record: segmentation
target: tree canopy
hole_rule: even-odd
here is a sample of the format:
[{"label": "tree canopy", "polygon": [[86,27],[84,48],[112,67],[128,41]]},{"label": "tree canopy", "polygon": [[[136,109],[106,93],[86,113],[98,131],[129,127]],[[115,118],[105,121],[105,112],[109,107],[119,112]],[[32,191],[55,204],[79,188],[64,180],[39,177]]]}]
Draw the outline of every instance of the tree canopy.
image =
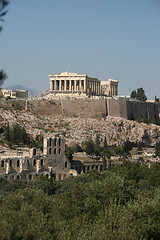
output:
[{"label": "tree canopy", "polygon": [[[4,0],[0,0],[0,20],[1,22],[4,21],[3,18],[4,16],[7,12],[7,10],[5,10],[7,5],[9,4],[9,1]],[[2,69],[1,71],[0,69],[0,87],[3,83],[5,79],[6,81],[7,76]],[[2,26],[0,26],[0,33],[2,30]]]},{"label": "tree canopy", "polygon": [[138,88],[138,89],[131,92],[131,96],[129,97],[134,98],[138,100],[145,101],[147,100],[147,95],[146,97],[145,92],[143,88]]},{"label": "tree canopy", "polygon": [[41,239],[46,240],[50,239],[59,240],[69,239],[72,240],[79,240],[83,239],[92,240],[113,239],[117,240],[122,239],[132,240],[143,239],[147,239],[160,240],[160,166],[159,164],[153,164],[150,169],[146,166],[133,163],[128,161],[124,161],[122,166],[117,165],[101,172],[94,169],[90,174],[66,179],[62,181],[58,181],[40,176],[32,181],[20,180],[9,181],[5,179],[0,179],[0,240],[18,239],[31,240]]}]

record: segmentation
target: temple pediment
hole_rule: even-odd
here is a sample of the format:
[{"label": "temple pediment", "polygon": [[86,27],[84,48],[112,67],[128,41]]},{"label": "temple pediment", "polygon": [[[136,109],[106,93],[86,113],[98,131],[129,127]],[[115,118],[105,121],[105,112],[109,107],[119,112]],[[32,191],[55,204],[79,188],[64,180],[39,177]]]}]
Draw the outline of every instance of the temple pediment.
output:
[{"label": "temple pediment", "polygon": [[57,76],[78,76],[76,75],[81,76],[85,76],[83,75],[78,73],[68,72],[61,72],[63,73],[58,73],[54,75]]}]

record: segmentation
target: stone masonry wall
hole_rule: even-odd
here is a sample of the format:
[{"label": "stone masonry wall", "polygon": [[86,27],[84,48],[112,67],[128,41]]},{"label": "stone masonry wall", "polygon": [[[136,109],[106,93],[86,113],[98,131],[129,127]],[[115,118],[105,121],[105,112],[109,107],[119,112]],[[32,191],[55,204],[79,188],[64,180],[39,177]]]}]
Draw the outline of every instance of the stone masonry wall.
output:
[{"label": "stone masonry wall", "polygon": [[125,99],[118,99],[108,98],[106,99],[60,99],[56,100],[54,99],[50,100],[42,99],[35,99],[24,101],[26,100],[0,100],[0,107],[7,109],[23,110],[25,109],[34,113],[40,116],[46,116],[50,117],[63,116],[69,117],[73,116],[75,117],[90,118],[98,118],[96,119],[102,118],[108,115],[115,117],[121,117],[130,120],[141,120],[144,118],[148,119],[150,123],[160,124],[160,103],[145,102]]}]

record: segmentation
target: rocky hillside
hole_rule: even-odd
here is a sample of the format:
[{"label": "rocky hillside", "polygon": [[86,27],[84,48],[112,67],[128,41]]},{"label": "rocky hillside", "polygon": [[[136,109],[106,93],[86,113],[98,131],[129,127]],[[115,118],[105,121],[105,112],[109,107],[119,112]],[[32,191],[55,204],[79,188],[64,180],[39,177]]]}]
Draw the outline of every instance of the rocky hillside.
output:
[{"label": "rocky hillside", "polygon": [[7,110],[4,108],[0,108],[0,138],[3,139],[3,135],[2,133],[4,128],[8,122],[11,127],[14,124],[19,124],[24,127],[31,137],[36,138],[36,136],[43,135],[47,136],[51,135],[55,133],[60,133],[65,137],[67,144],[73,144],[77,143],[80,144],[86,140],[90,137],[94,139],[97,133],[101,136],[102,143],[105,136],[106,137],[108,145],[117,145],[121,146],[128,142],[135,144],[140,141],[144,142],[146,146],[154,146],[156,142],[160,142],[160,126],[152,124],[147,125],[147,124],[127,120],[120,118],[107,116],[107,117],[99,119],[87,118],[74,117],[54,116],[43,117],[37,114],[30,111],[20,110]]}]

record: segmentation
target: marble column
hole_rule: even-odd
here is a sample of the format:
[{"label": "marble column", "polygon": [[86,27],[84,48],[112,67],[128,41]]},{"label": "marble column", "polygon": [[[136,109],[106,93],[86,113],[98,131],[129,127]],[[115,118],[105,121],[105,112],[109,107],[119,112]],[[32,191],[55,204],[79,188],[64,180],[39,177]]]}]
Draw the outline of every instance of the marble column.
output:
[{"label": "marble column", "polygon": [[98,83],[96,81],[96,95],[98,95]]},{"label": "marble column", "polygon": [[86,93],[86,82],[87,80],[85,78],[84,83],[84,90]]},{"label": "marble column", "polygon": [[62,89],[62,82],[63,81],[59,80],[59,91],[63,90]]},{"label": "marble column", "polygon": [[95,82],[93,82],[93,92],[95,96]]},{"label": "marble column", "polygon": [[91,94],[93,94],[93,80],[91,83]]},{"label": "marble column", "polygon": [[56,80],[54,80],[54,89],[56,92],[57,89]]},{"label": "marble column", "polygon": [[64,91],[66,91],[66,83],[67,83],[65,79],[64,81]]},{"label": "marble column", "polygon": [[81,80],[79,80],[79,90],[81,93],[82,83],[81,85]]},{"label": "marble column", "polygon": [[71,91],[71,80],[69,80],[69,91]]},{"label": "marble column", "polygon": [[78,81],[74,80],[74,90],[76,93],[77,89],[77,82]]},{"label": "marble column", "polygon": [[53,80],[50,80],[50,91],[53,91]]}]

